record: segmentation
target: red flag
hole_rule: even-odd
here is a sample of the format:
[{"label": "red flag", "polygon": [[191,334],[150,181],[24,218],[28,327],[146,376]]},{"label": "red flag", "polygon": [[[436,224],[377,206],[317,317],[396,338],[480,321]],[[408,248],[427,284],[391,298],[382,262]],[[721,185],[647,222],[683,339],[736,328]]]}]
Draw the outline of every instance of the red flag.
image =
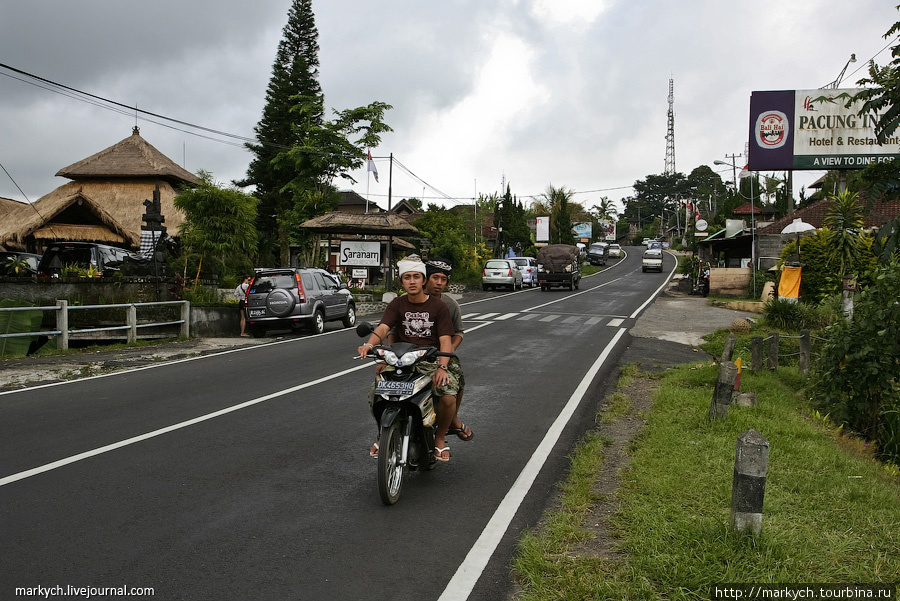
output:
[{"label": "red flag", "polygon": [[745,165],[745,166],[740,172],[738,176],[739,179],[742,179],[751,175],[750,171],[748,169],[748,165]]},{"label": "red flag", "polygon": [[367,151],[367,171],[373,173],[377,183],[379,180],[378,173],[370,151]]}]

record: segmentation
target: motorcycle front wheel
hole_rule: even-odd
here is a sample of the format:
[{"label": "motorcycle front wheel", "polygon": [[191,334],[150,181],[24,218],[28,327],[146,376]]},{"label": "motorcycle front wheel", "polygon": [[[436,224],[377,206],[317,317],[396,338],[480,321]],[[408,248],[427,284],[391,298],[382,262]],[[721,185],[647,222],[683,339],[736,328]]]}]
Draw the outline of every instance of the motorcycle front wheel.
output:
[{"label": "motorcycle front wheel", "polygon": [[386,505],[393,505],[399,498],[402,485],[404,468],[401,463],[403,436],[398,422],[394,422],[390,426],[381,428],[380,437],[380,447],[378,457],[378,488],[382,502]]}]

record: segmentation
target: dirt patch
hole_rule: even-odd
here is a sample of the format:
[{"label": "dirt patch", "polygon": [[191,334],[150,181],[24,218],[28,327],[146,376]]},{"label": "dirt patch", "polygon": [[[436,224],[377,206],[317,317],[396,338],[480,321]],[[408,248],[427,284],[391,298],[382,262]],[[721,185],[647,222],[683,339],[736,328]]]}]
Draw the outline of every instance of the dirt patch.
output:
[{"label": "dirt patch", "polygon": [[[617,393],[624,395],[630,402],[630,411],[609,423],[600,423],[595,431],[612,443],[604,449],[605,458],[594,482],[594,492],[600,495],[600,499],[586,516],[582,527],[593,534],[589,541],[570,550],[571,554],[612,558],[616,557],[615,538],[610,531],[610,520],[617,510],[618,504],[616,493],[621,481],[621,475],[631,463],[630,444],[641,431],[646,423],[646,415],[652,407],[653,397],[659,381],[643,374],[636,375],[628,386],[618,389]],[[606,411],[610,406],[610,396],[601,406],[601,412]]]}]

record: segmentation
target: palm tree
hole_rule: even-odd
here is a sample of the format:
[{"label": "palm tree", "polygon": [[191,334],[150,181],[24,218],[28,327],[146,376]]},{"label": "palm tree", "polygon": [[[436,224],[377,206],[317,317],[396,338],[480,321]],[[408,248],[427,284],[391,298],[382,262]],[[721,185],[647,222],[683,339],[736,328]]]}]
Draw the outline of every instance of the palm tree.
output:
[{"label": "palm tree", "polygon": [[828,229],[828,245],[831,252],[830,263],[837,266],[842,275],[856,262],[862,249],[862,243],[860,235],[863,225],[863,208],[857,192],[850,193],[846,190],[829,197],[830,202],[827,208],[823,223]]}]

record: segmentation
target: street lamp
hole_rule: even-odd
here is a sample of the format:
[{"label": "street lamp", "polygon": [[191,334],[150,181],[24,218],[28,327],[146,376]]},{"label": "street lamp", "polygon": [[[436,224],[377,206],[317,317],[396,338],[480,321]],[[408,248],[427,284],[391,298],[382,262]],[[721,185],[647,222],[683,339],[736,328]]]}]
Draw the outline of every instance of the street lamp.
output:
[{"label": "street lamp", "polygon": [[713,161],[714,165],[727,165],[732,166],[733,172],[733,184],[736,191],[738,189],[737,185],[736,168],[736,158],[743,156],[740,154],[733,155],[726,155],[726,158],[730,158],[732,160],[729,162],[718,160]]},{"label": "street lamp", "polygon": [[837,89],[841,82],[849,65],[849,64],[857,62],[856,61],[855,53],[852,53],[849,59],[843,68],[840,72],[837,78],[832,82],[823,87]]}]

